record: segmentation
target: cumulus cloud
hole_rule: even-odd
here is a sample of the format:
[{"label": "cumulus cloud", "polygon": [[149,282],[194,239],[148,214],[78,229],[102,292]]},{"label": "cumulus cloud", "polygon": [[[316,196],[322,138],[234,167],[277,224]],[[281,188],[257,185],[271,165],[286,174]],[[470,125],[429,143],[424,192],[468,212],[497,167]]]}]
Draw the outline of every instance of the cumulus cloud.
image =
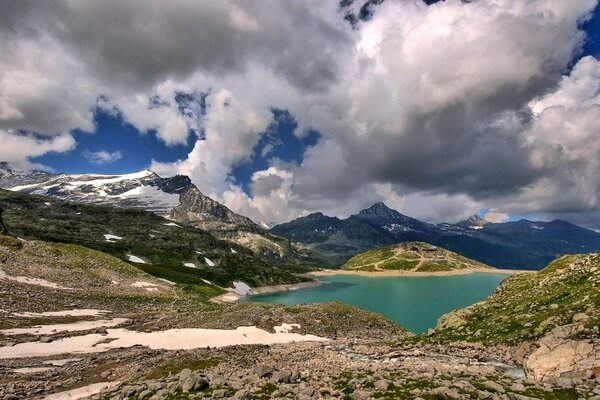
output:
[{"label": "cumulus cloud", "polygon": [[[65,151],[75,145],[68,133],[75,128],[93,132],[92,115],[95,107],[115,111],[141,131],[156,135],[168,146],[186,143],[191,132],[199,136],[188,157],[175,163],[154,163],[151,167],[161,174],[185,173],[206,193],[237,211],[266,222],[278,222],[317,210],[342,217],[381,199],[409,214],[432,221],[456,220],[488,207],[512,214],[534,213],[548,217],[586,215],[591,225],[600,223],[598,164],[600,107],[600,66],[592,56],[576,60],[586,37],[580,26],[596,6],[597,0],[562,1],[546,0],[522,2],[505,0],[368,2],[369,17],[349,24],[343,18],[349,12],[359,15],[365,2],[353,2],[351,10],[339,10],[339,1],[280,2],[276,0],[148,2],[80,2],[55,0],[41,3],[26,1],[11,4],[0,18],[0,50],[9,56],[0,59],[0,140],[28,142],[18,159],[23,161],[44,151]],[[298,123],[298,137],[313,129],[322,135],[318,143],[306,150],[299,164],[273,158],[267,168],[253,173],[248,194],[231,177],[232,171],[262,152],[265,157],[278,142],[276,136],[262,149],[255,148],[273,121],[273,108],[288,110]],[[181,94],[201,97],[202,106],[180,104]]]},{"label": "cumulus cloud", "polygon": [[113,152],[109,152],[104,150],[93,152],[86,149],[82,154],[90,163],[99,165],[104,164],[111,163],[121,159],[123,157],[122,152],[118,150]]}]

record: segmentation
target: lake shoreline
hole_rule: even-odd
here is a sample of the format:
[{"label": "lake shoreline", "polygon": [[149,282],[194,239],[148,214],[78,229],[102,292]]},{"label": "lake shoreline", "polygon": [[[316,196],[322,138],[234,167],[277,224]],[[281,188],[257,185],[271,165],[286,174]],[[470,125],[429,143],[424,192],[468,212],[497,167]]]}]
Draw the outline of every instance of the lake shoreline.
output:
[{"label": "lake shoreline", "polygon": [[279,292],[284,292],[315,287],[324,285],[326,283],[316,280],[296,283],[294,284],[284,284],[268,286],[263,286],[252,288],[245,294],[236,293],[231,291],[212,298],[210,301],[222,304],[224,303],[229,304],[234,303],[243,298],[249,295],[255,295]]},{"label": "lake shoreline", "polygon": [[422,277],[445,276],[465,275],[469,274],[480,273],[503,274],[514,275],[526,273],[534,273],[539,271],[531,270],[516,270],[504,269],[482,268],[470,268],[472,269],[467,269],[447,271],[417,272],[413,271],[389,270],[383,271],[371,271],[339,270],[332,270],[332,269],[310,272],[305,275],[315,277],[323,276],[346,275],[353,275],[369,277]]}]

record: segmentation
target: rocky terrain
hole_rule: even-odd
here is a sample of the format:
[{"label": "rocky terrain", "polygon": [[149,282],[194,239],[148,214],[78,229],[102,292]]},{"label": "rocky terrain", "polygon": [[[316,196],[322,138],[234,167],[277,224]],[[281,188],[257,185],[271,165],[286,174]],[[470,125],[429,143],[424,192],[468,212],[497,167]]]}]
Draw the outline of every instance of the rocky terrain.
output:
[{"label": "rocky terrain", "polygon": [[359,271],[368,271],[372,272],[377,271],[395,270],[411,272],[437,272],[461,270],[487,270],[492,268],[484,264],[469,259],[453,252],[426,243],[418,242],[406,242],[399,244],[385,247],[365,252],[351,258],[343,267],[343,269]]},{"label": "rocky terrain", "polygon": [[217,398],[256,399],[281,398],[306,399],[336,398],[363,399],[599,399],[600,389],[597,382],[598,276],[600,254],[560,258],[541,273],[515,276],[502,285],[488,301],[443,317],[436,330],[417,337],[380,315],[336,303],[287,307],[258,303],[220,305],[207,302],[220,288],[205,289],[154,278],[133,264],[82,246],[21,240],[8,236],[0,236],[0,399],[36,398],[63,399],[83,398],[134,399]]},{"label": "rocky terrain", "polygon": [[336,267],[343,264],[356,254],[387,245],[405,242],[425,242],[454,252],[477,261],[497,268],[508,269],[540,269],[557,257],[564,254],[586,253],[600,250],[600,233],[585,229],[561,220],[545,222],[523,220],[500,223],[491,223],[477,216],[473,216],[466,220],[453,224],[448,223],[430,224],[410,217],[388,207],[382,203],[378,203],[345,219],[326,216],[319,212],[272,227],[271,233],[289,239],[293,245],[305,249],[327,265]]}]

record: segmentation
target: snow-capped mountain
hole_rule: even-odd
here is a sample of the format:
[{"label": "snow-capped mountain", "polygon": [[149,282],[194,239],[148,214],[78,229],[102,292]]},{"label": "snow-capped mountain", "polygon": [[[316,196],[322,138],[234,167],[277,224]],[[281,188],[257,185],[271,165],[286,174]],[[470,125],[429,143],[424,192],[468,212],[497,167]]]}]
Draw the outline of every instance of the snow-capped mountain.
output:
[{"label": "snow-capped mountain", "polygon": [[149,170],[129,174],[119,175],[77,174],[53,174],[37,171],[25,171],[12,168],[6,164],[1,164],[0,169],[0,187],[11,190],[25,193],[51,196],[66,200],[102,205],[107,205],[148,210],[162,216],[168,216],[171,211],[179,202],[179,196],[189,190],[193,185],[188,177],[179,175],[168,178],[163,178]]},{"label": "snow-capped mountain", "polygon": [[481,229],[486,225],[491,223],[491,222],[477,215],[472,215],[472,216],[463,221],[457,223],[456,225],[461,227],[473,229]]},{"label": "snow-capped mountain", "polygon": [[248,248],[265,258],[290,261],[302,260],[306,262],[306,256],[294,251],[286,239],[278,238],[268,233],[266,229],[244,216],[235,213],[224,205],[205,195],[192,183],[189,177],[181,175],[170,177],[162,177],[149,170],[129,174],[117,175],[82,174],[54,174],[41,171],[33,171],[21,170],[6,163],[0,163],[0,188],[31,194],[44,195],[75,202],[147,210],[181,223],[193,226],[209,232],[217,238],[237,243]]}]

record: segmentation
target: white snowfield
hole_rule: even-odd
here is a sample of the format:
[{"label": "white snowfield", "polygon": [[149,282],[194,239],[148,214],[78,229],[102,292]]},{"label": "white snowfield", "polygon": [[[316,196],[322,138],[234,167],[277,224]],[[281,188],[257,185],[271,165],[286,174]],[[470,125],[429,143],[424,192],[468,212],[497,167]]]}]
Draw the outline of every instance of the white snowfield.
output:
[{"label": "white snowfield", "polygon": [[284,327],[274,327],[276,333],[271,333],[253,326],[239,328],[233,330],[189,328],[181,329],[173,329],[148,333],[133,331],[125,329],[107,329],[108,335],[91,334],[60,339],[49,343],[35,342],[20,343],[13,346],[6,346],[0,347],[0,359],[44,357],[70,353],[77,354],[99,353],[118,348],[128,348],[139,345],[158,350],[185,350],[210,347],[224,347],[236,345],[249,345],[262,344],[266,345],[310,341],[327,341],[328,339],[313,335],[304,335],[296,333],[289,333]]},{"label": "white snowfield", "polygon": [[78,400],[88,398],[92,396],[96,395],[104,391],[110,391],[117,388],[120,384],[120,382],[105,382],[97,383],[85,386],[67,391],[48,395],[43,398],[45,400]]},{"label": "white snowfield", "polygon": [[129,321],[125,318],[115,318],[110,319],[87,321],[81,321],[72,323],[64,324],[41,325],[27,328],[17,328],[0,330],[0,333],[7,335],[20,335],[24,334],[35,335],[46,335],[61,332],[69,332],[82,331],[105,327],[114,327]]},{"label": "white snowfield", "polygon": [[215,263],[213,261],[206,257],[204,257],[204,259],[207,265],[211,267],[215,266]]},{"label": "white snowfield", "polygon": [[230,248],[231,252],[231,253],[235,254],[238,252],[232,248]]},{"label": "white snowfield", "polygon": [[12,276],[8,275],[0,268],[0,280],[6,280],[38,286],[46,287],[55,289],[70,290],[75,290],[68,287],[64,287],[52,282],[43,279],[37,278],[33,278],[21,276]]},{"label": "white snowfield", "polygon": [[181,228],[181,226],[176,223],[172,222],[168,222],[170,223],[164,223],[165,226],[172,226]]},{"label": "white snowfield", "polygon": [[197,268],[197,266],[193,263],[189,262],[187,263],[183,263],[184,266],[190,268]]},{"label": "white snowfield", "polygon": [[274,327],[275,332],[278,333],[288,333],[292,331],[293,329],[298,328],[298,330],[301,326],[298,324],[291,324],[283,323],[282,325]]},{"label": "white snowfield", "polygon": [[135,256],[136,255],[127,254],[128,260],[132,262],[146,264],[146,261],[145,261],[139,257]]}]

